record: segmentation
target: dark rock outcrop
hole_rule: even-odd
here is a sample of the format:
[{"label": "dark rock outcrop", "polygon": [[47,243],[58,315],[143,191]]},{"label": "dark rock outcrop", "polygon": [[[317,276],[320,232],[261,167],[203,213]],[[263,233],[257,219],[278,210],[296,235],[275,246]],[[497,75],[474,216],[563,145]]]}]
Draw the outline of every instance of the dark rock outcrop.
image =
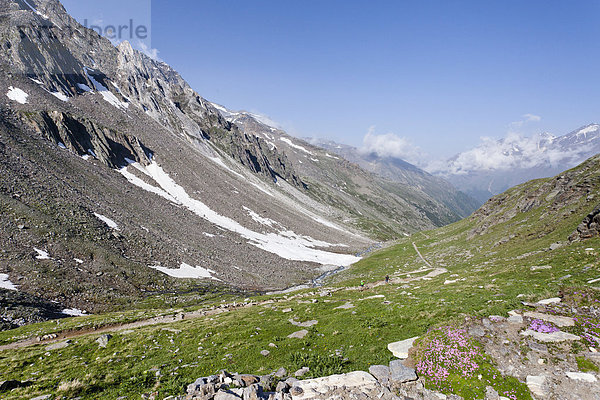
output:
[{"label": "dark rock outcrop", "polygon": [[596,237],[600,235],[600,204],[589,214],[585,217],[581,224],[577,227],[576,231],[572,233],[569,237],[569,241],[573,242],[573,241],[589,239],[589,238]]}]

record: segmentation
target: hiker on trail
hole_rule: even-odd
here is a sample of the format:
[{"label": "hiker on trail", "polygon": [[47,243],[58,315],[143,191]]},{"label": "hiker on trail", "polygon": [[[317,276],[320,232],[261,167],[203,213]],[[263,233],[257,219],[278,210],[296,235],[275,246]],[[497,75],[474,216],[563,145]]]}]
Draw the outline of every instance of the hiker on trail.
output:
[{"label": "hiker on trail", "polygon": [[365,285],[365,284],[364,280],[361,280],[360,284],[361,290],[363,290]]},{"label": "hiker on trail", "polygon": [[390,275],[386,275],[385,279],[385,283],[388,284],[389,284],[390,277],[388,276]]}]

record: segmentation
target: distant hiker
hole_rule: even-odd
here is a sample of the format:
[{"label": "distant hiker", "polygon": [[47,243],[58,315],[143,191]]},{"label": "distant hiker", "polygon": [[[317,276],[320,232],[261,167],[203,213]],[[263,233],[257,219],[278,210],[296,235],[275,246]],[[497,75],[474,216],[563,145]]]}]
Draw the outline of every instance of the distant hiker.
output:
[{"label": "distant hiker", "polygon": [[390,277],[388,276],[390,275],[386,275],[385,279],[385,283],[388,284],[389,284]]},{"label": "distant hiker", "polygon": [[365,285],[365,284],[364,280],[361,280],[360,284],[361,290],[363,290]]}]

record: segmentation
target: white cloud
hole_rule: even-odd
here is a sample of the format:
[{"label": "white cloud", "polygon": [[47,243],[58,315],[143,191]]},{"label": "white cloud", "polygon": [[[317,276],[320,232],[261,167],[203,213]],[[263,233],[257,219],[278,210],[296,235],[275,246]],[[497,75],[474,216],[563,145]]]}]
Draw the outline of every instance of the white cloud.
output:
[{"label": "white cloud", "polygon": [[410,163],[417,164],[422,160],[423,154],[420,148],[416,146],[407,138],[399,136],[393,133],[389,133],[381,135],[375,134],[375,128],[373,125],[363,139],[363,146],[358,150],[364,154],[375,154],[380,157],[385,158],[395,158],[404,160]]},{"label": "white cloud", "polygon": [[154,60],[162,62],[163,61],[159,56],[159,50],[155,48],[150,48],[145,42],[139,41],[136,45],[137,48],[143,53]]},{"label": "white cloud", "polygon": [[543,165],[555,167],[561,162],[578,157],[582,149],[573,149],[567,150],[554,144],[556,138],[548,134],[538,134],[528,137],[516,132],[509,132],[505,138],[498,140],[483,136],[478,146],[462,153],[447,161],[439,161],[430,163],[426,168],[427,172],[445,175],[459,175],[477,171],[503,171],[532,168]]},{"label": "white cloud", "polygon": [[535,115],[536,114],[527,113],[527,114],[522,115],[521,120],[512,122],[509,126],[509,131],[512,132],[518,132],[523,128],[528,125],[532,123],[540,122],[542,120],[541,116]]},{"label": "white cloud", "polygon": [[523,115],[523,119],[524,118],[526,122],[537,122],[541,121],[542,118],[540,116],[532,114],[527,114]]}]

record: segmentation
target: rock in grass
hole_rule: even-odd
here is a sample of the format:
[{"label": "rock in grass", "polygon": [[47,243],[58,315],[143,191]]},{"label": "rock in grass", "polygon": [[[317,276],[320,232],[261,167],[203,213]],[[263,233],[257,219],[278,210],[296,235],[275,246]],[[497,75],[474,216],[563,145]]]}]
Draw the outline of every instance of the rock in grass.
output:
[{"label": "rock in grass", "polygon": [[542,305],[554,304],[562,302],[561,301],[561,299],[557,297],[555,298],[544,299],[537,302],[537,304]]},{"label": "rock in grass", "polygon": [[46,349],[48,351],[63,349],[67,347],[68,347],[71,342],[72,341],[68,340],[67,341],[55,343],[47,346]]},{"label": "rock in grass", "polygon": [[404,359],[408,358],[408,351],[412,348],[415,341],[419,337],[414,337],[401,341],[395,342],[388,344],[388,348],[393,354],[396,358]]},{"label": "rock in grass", "polygon": [[303,367],[295,372],[294,375],[297,377],[301,377],[303,376],[311,370],[307,367]]},{"label": "rock in grass", "polygon": [[108,344],[108,343],[112,338],[112,336],[108,334],[104,334],[100,336],[96,341],[101,348],[106,348]]},{"label": "rock in grass", "polygon": [[491,386],[487,386],[486,389],[486,391],[485,400],[500,400],[500,397],[497,391],[492,388]]},{"label": "rock in grass", "polygon": [[414,381],[418,379],[418,378],[414,369],[407,367],[403,364],[402,365],[402,360],[394,360],[389,363],[390,379],[391,384],[399,384]]},{"label": "rock in grass", "polygon": [[275,372],[274,376],[278,378],[285,378],[283,377],[287,376],[287,371],[284,367],[280,368]]},{"label": "rock in grass", "polygon": [[295,332],[287,336],[289,338],[296,338],[301,339],[305,337],[309,332],[306,330],[301,330],[296,332]]},{"label": "rock in grass", "polygon": [[270,351],[266,350],[263,350],[259,353],[264,356],[265,356],[265,357],[270,355]]}]

